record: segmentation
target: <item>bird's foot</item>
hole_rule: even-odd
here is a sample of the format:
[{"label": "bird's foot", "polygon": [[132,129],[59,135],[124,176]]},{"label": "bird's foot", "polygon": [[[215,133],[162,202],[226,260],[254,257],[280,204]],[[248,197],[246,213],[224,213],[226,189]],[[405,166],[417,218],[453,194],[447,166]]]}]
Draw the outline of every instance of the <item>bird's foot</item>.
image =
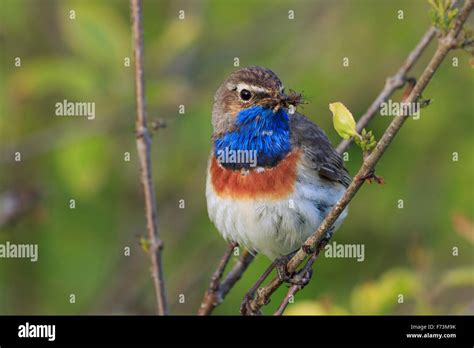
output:
[{"label": "bird's foot", "polygon": [[241,315],[249,315],[251,312],[251,305],[250,305],[253,298],[250,294],[246,294],[243,299],[240,307],[240,311]]},{"label": "bird's foot", "polygon": [[291,285],[295,285],[302,289],[310,282],[313,273],[312,269],[307,270],[307,271],[303,269],[303,270],[300,271],[295,273],[288,281]]},{"label": "bird's foot", "polygon": [[274,261],[275,268],[277,272],[279,279],[284,282],[288,282],[290,280],[289,279],[294,275],[289,272],[288,271],[287,264],[294,254],[294,253],[287,255],[279,258]]},{"label": "bird's foot", "polygon": [[[240,310],[240,314],[244,316],[257,315],[262,315],[262,313],[260,309],[253,304],[253,302],[254,298],[252,294],[248,293],[244,296],[242,303],[241,301]],[[267,304],[269,301],[268,299]]]},{"label": "bird's foot", "polygon": [[297,285],[302,288],[308,284],[311,278],[312,274],[312,270],[306,271],[302,270],[298,272],[289,272],[287,266],[289,260],[293,257],[295,253],[290,254],[275,260],[274,262],[277,273],[280,280],[289,284],[293,285]]}]

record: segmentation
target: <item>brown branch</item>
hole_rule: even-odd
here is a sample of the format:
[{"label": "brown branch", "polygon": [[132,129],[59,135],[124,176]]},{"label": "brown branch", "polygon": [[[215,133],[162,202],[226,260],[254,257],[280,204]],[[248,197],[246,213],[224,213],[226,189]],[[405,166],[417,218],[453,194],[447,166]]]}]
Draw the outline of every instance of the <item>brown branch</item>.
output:
[{"label": "brown branch", "polygon": [[237,244],[235,243],[230,243],[227,248],[226,251],[220,260],[218,266],[211,279],[208,289],[207,289],[197,314],[200,315],[210,315],[216,307],[220,304],[231,289],[240,278],[249,265],[254,260],[254,255],[250,254],[247,250],[243,251],[237,263],[227,275],[223,281],[221,281],[224,271],[229,261],[233,251]]},{"label": "brown branch", "polygon": [[[408,117],[404,112],[394,118],[371,154],[365,158],[361,167],[351,183],[343,195],[331,211],[325,218],[314,234],[307,238],[303,245],[287,264],[288,273],[295,272],[307,257],[309,255],[313,254],[315,250],[327,231],[334,223],[341,213],[353,198],[361,187],[365,181],[364,179],[371,172],[390,144]],[[454,49],[457,45],[457,38],[462,27],[470,13],[474,5],[473,0],[467,0],[455,21],[454,27],[443,37],[438,40],[438,46],[436,51],[412,90],[405,103],[412,103],[417,101],[446,56],[450,50]],[[282,281],[279,277],[275,277],[265,286],[257,291],[256,296],[250,304],[253,314],[259,313],[261,307],[269,302],[270,297],[281,285]]]},{"label": "brown branch", "polygon": [[137,150],[140,164],[141,182],[143,187],[145,202],[145,211],[147,226],[148,236],[150,247],[148,252],[151,264],[151,272],[157,305],[157,314],[162,315],[166,315],[168,311],[167,307],[163,274],[163,269],[161,259],[163,244],[159,237],[157,219],[157,212],[151,168],[151,138],[147,126],[145,103],[145,95],[143,65],[143,37],[142,14],[142,5],[141,0],[131,0],[131,13],[135,70],[136,110],[136,134]]},{"label": "brown branch", "polygon": [[255,257],[255,255],[252,255],[249,251],[245,250],[244,251],[236,264],[231,271],[230,271],[222,282],[219,289],[220,290],[222,299],[225,297],[230,290],[241,277],[244,272],[248,267]]},{"label": "brown branch", "polygon": [[[291,299],[294,299],[296,293],[304,288],[304,285],[297,284],[293,284],[289,289],[283,300],[274,314],[276,316],[281,316],[289,304]],[[299,274],[301,275],[300,279],[303,277],[308,277],[308,279],[311,277],[312,267],[317,257],[317,253],[313,253],[304,267]]]},{"label": "brown branch", "polygon": [[[431,27],[423,36],[414,49],[410,53],[401,67],[393,76],[387,78],[383,89],[382,90],[367,110],[359,119],[356,126],[357,131],[360,133],[378,112],[382,103],[386,102],[393,93],[404,85],[407,78],[408,73],[419,58],[425,49],[434,37],[437,31],[434,27]],[[354,139],[342,140],[336,149],[336,151],[341,154],[346,151],[352,143]]]},{"label": "brown branch", "polygon": [[228,244],[226,251],[219,261],[218,266],[216,270],[213,274],[208,288],[205,294],[202,302],[200,307],[198,311],[198,315],[208,315],[221,300],[219,292],[220,282],[227,264],[229,261],[231,256],[234,249],[237,245],[237,243],[232,242]]},{"label": "brown branch", "polygon": [[256,281],[253,286],[249,289],[245,295],[241,305],[240,308],[240,312],[242,315],[246,315],[252,312],[252,307],[251,309],[250,304],[254,297],[256,292],[260,286],[266,279],[271,273],[276,266],[277,261],[273,261],[270,265]]},{"label": "brown branch", "polygon": [[222,277],[226,266],[229,261],[232,254],[234,250],[237,245],[237,243],[233,242],[229,243],[227,251],[225,253],[220,261],[217,269],[214,273],[211,279],[210,288],[212,290],[218,290],[220,283]]},{"label": "brown branch", "polygon": [[[431,26],[422,37],[414,49],[410,53],[403,64],[394,75],[386,79],[384,87],[365,113],[359,118],[356,126],[357,132],[361,133],[362,130],[372,119],[377,114],[382,103],[386,102],[393,93],[404,85],[408,77],[409,72],[418,60],[426,48],[435,36],[437,29],[433,26]],[[336,149],[337,152],[341,154],[346,151],[353,142],[353,139],[349,139],[341,141],[341,142]],[[457,0],[452,0],[450,6],[451,9],[456,5]]]},{"label": "brown branch", "polygon": [[[329,241],[325,239],[317,245],[316,252],[312,253],[309,259],[303,268],[298,274],[299,276],[297,279],[307,278],[307,283],[311,278],[313,265],[320,253],[325,247]],[[294,298],[297,292],[303,289],[306,284],[302,285],[298,284],[295,284],[291,286],[274,315],[277,316],[281,316],[288,305],[291,298],[295,299]]]}]

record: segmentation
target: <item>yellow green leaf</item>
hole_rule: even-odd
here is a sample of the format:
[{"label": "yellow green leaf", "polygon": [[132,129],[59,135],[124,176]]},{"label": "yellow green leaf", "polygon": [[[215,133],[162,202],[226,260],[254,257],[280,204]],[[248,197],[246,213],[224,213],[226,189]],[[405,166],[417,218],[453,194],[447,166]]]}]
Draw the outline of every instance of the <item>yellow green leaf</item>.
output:
[{"label": "yellow green leaf", "polygon": [[150,241],[147,239],[143,237],[141,237],[139,243],[141,247],[144,251],[148,253],[150,250]]},{"label": "yellow green leaf", "polygon": [[333,121],[334,127],[338,134],[344,139],[348,139],[354,136],[359,136],[356,130],[356,123],[351,112],[345,107],[345,105],[339,102],[329,104],[329,108],[333,115]]}]

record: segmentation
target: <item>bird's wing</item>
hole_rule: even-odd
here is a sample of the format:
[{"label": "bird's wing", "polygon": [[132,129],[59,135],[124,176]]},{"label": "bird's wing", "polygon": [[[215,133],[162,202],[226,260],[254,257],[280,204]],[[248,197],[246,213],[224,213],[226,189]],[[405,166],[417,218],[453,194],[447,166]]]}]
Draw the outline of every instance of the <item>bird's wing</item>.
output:
[{"label": "bird's wing", "polygon": [[319,175],[327,179],[338,182],[346,187],[350,186],[351,178],[343,164],[342,158],[335,150],[323,130],[303,115],[295,112],[293,115],[290,115],[290,129],[292,146],[302,149],[305,157],[309,162],[311,167],[317,171]]}]

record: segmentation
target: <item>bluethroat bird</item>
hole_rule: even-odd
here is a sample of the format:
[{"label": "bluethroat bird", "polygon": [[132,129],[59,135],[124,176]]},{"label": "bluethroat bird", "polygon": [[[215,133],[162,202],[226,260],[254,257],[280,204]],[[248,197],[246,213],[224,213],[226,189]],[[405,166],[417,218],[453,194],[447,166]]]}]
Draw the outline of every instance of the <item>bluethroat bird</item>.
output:
[{"label": "bluethroat bird", "polygon": [[[303,115],[295,111],[300,96],[294,92],[286,94],[282,82],[274,72],[262,67],[247,67],[236,71],[219,87],[215,95],[212,114],[213,136],[213,149],[209,158],[206,188],[208,213],[221,235],[229,242],[235,242],[252,252],[261,253],[273,260],[286,256],[297,250],[317,228],[341,196],[351,180],[340,156],[335,150],[322,130]],[[347,215],[345,210],[329,231],[326,239],[339,226]]]}]

